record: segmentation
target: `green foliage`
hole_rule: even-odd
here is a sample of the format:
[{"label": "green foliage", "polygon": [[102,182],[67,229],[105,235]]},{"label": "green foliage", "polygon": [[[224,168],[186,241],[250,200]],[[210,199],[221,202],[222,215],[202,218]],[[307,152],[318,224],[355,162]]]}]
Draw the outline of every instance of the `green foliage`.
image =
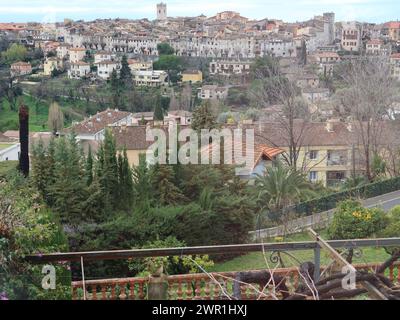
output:
[{"label": "green foliage", "polygon": [[165,55],[173,55],[175,53],[173,48],[167,43],[160,43],[157,45],[157,49],[160,56]]},{"label": "green foliage", "polygon": [[374,154],[373,159],[372,157],[371,170],[374,181],[382,178],[385,177],[387,167],[386,163],[379,154]]},{"label": "green foliage", "polygon": [[132,89],[133,83],[133,79],[132,75],[131,70],[128,63],[127,56],[125,55],[123,55],[121,62],[120,76],[119,77],[122,85],[127,89]]},{"label": "green foliage", "polygon": [[163,70],[167,71],[168,75],[169,81],[173,83],[177,83],[180,79],[180,75],[179,75],[183,70],[183,64],[181,58],[177,56],[173,55],[161,55],[158,60],[153,63],[153,66],[154,70]]},{"label": "green foliage", "polygon": [[[289,207],[298,202],[305,197],[311,197],[316,194],[312,190],[312,186],[301,172],[297,171],[290,167],[286,167],[278,162],[275,165],[268,169],[263,176],[258,175],[255,182],[257,196],[257,200],[261,208],[266,208],[273,213],[279,212],[281,210]],[[282,222],[284,221],[285,215],[282,214],[278,219]]]},{"label": "green foliage", "polygon": [[[387,217],[388,217],[388,221],[386,226],[379,234],[380,237],[389,238],[396,237],[400,237],[400,206],[396,206],[389,211]],[[393,253],[398,251],[400,248],[398,247],[387,247],[389,248],[385,248],[386,252],[392,255]]]},{"label": "green foliage", "polygon": [[195,109],[193,113],[193,117],[191,126],[193,130],[212,129],[216,128],[217,126],[217,120],[213,113],[211,109],[211,104],[208,100],[200,106]]},{"label": "green foliage", "polygon": [[26,59],[27,55],[27,50],[25,46],[14,43],[6,50],[7,51],[1,53],[1,57],[5,64],[11,64],[18,61],[23,61]]},{"label": "green foliage", "polygon": [[256,58],[256,59],[251,66],[251,67],[250,71],[253,78],[254,79],[258,78],[259,79],[274,77],[279,75],[280,73],[279,61],[275,58],[270,56],[266,56],[264,57],[260,57]]},{"label": "green foliage", "polygon": [[301,214],[310,215],[313,213],[325,211],[335,208],[339,202],[346,200],[350,198],[358,197],[369,198],[392,192],[400,189],[400,176],[395,178],[389,179],[363,185],[360,187],[350,189],[335,193],[329,195],[303,202],[295,206],[293,209],[296,213]]},{"label": "green foliage", "polygon": [[[202,269],[210,267],[214,265],[213,261],[210,260],[208,255],[191,255],[187,256],[178,256],[160,257],[140,259],[141,260],[133,259],[129,261],[129,269],[142,276],[154,274],[160,266],[162,266],[165,274],[169,275],[195,273],[202,272]],[[174,237],[170,236],[162,240],[156,240],[145,244],[141,249],[164,248],[178,248],[186,246],[184,241],[179,241]]]},{"label": "green foliage", "polygon": [[375,235],[387,225],[387,220],[384,211],[376,208],[370,209],[364,208],[361,203],[353,200],[348,200],[341,202],[335,211],[333,219],[328,229],[328,234],[330,239],[361,239],[371,237]]},{"label": "green foliage", "polygon": [[7,299],[45,299],[50,298],[57,299],[70,299],[70,273],[67,265],[56,265],[56,291],[48,292],[40,287],[43,275],[41,271],[41,266],[31,265],[23,259],[26,255],[36,253],[48,253],[68,250],[67,241],[58,222],[53,215],[42,202],[39,194],[34,190],[26,179],[16,173],[6,181],[0,182],[0,290]]},{"label": "green foliage", "polygon": [[174,205],[185,201],[185,197],[174,183],[174,172],[171,166],[165,165],[156,164],[152,170],[152,187],[154,193],[154,197],[157,199],[157,203],[161,206],[170,205]]},{"label": "green foliage", "polygon": [[159,121],[163,121],[164,119],[164,110],[161,101],[161,96],[159,95],[158,94],[157,98],[154,111],[154,120]]}]

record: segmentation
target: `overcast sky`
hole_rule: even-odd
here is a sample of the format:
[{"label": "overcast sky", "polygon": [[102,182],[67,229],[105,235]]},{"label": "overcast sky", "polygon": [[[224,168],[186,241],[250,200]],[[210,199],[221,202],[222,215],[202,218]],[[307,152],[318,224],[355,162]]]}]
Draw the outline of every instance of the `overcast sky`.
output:
[{"label": "overcast sky", "polygon": [[[232,10],[240,12],[244,16],[255,19],[270,18],[282,19],[286,21],[298,21],[305,20],[323,12],[331,11],[336,12],[336,21],[349,20],[368,21],[377,23],[400,19],[400,0],[218,0],[173,0],[165,1],[168,6],[168,16],[196,16],[202,14],[211,16],[218,12],[226,10]],[[156,15],[155,5],[160,1],[146,0],[56,0],[0,0],[0,22],[24,22],[29,21],[46,22],[61,21],[65,18],[91,20],[98,18],[129,18],[133,19],[142,18],[154,19]]]}]

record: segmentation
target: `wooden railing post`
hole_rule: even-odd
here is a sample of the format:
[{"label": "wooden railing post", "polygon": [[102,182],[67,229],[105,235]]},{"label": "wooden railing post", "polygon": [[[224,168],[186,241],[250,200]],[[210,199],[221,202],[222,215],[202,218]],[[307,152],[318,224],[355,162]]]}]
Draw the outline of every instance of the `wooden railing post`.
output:
[{"label": "wooden railing post", "polygon": [[320,248],[318,245],[314,250],[314,273],[313,277],[314,279],[314,283],[316,283],[319,281],[320,277]]}]

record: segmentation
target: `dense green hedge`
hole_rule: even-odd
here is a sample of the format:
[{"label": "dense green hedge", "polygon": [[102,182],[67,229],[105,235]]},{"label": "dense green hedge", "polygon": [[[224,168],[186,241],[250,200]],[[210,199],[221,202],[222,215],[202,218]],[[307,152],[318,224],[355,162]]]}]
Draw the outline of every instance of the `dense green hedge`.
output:
[{"label": "dense green hedge", "polygon": [[381,195],[395,191],[400,189],[400,177],[394,178],[369,184],[363,186],[358,188],[351,189],[308,201],[299,204],[294,207],[294,211],[298,214],[305,215],[310,215],[314,213],[326,211],[335,208],[339,202],[351,198],[369,198]]}]

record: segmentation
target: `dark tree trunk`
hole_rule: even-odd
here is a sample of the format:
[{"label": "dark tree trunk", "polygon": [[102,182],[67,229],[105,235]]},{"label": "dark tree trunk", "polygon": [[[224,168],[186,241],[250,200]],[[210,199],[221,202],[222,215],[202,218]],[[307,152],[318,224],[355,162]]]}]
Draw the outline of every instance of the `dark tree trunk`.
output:
[{"label": "dark tree trunk", "polygon": [[19,109],[19,124],[20,146],[21,150],[19,162],[19,168],[22,174],[27,177],[29,174],[29,154],[28,156],[29,148],[29,110],[25,105],[21,105]]}]

